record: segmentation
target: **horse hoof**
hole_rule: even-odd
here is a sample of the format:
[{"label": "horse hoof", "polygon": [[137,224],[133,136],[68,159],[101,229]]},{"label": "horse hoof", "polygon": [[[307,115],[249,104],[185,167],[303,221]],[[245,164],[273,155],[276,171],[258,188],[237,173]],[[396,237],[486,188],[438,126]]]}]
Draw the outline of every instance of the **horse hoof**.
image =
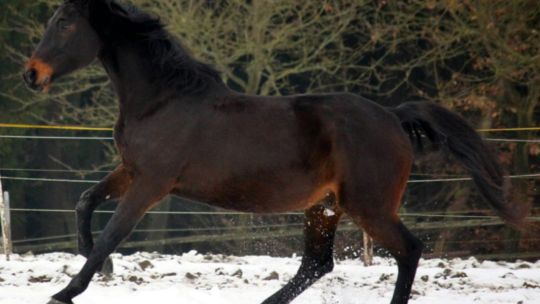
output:
[{"label": "horse hoof", "polygon": [[70,301],[66,303],[67,302],[62,302],[53,298],[51,298],[51,300],[46,304],[75,304],[71,301]]},{"label": "horse hoof", "polygon": [[99,273],[105,276],[111,276],[113,273],[114,268],[112,260],[110,257],[107,257],[107,258],[104,262]]}]

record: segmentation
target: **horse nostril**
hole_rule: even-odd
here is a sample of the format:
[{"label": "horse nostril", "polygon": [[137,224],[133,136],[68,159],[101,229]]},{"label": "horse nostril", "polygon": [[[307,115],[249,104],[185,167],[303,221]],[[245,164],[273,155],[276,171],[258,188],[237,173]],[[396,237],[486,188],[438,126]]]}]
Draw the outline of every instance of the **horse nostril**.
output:
[{"label": "horse nostril", "polygon": [[25,81],[29,84],[34,84],[37,79],[37,71],[33,68],[31,68],[24,73],[23,77]]}]

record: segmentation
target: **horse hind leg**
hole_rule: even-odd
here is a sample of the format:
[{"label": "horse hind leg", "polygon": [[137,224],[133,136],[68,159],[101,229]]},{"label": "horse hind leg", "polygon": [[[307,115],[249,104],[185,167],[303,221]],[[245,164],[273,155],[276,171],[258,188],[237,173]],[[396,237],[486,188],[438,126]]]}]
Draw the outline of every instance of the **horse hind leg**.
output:
[{"label": "horse hind leg", "polygon": [[263,304],[284,304],[289,303],[309,287],[326,274],[332,271],[334,266],[333,259],[333,246],[335,233],[342,213],[336,209],[335,196],[331,194],[325,201],[306,210],[304,227],[305,243],[304,253],[300,267],[297,273],[285,286],[263,302]]},{"label": "horse hind leg", "polygon": [[[396,259],[398,268],[398,275],[391,304],[404,304],[408,303],[417,267],[423,248],[422,242],[413,235],[403,224],[395,212],[397,206],[400,202],[401,195],[381,201],[372,201],[367,204],[362,202],[360,197],[344,194],[343,201],[347,200],[348,204],[344,207],[344,211],[351,217],[353,221],[371,236],[375,242],[379,244],[389,251],[392,256]],[[368,195],[362,197],[378,197],[375,195]],[[382,192],[378,192],[379,197],[383,197]]]},{"label": "horse hind leg", "polygon": [[[422,242],[411,233],[403,224],[399,219],[390,219],[376,223],[366,223],[362,225],[371,236],[390,252],[397,262],[398,270],[398,275],[394,292],[391,303],[394,304],[404,304],[408,303],[418,264],[423,248]],[[377,227],[369,227],[369,226],[377,225]]]}]

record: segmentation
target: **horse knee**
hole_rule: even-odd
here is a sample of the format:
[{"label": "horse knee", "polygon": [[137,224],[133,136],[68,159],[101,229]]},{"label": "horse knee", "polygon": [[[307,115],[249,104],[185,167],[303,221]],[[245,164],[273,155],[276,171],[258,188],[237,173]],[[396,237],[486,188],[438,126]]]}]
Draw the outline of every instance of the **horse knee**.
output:
[{"label": "horse knee", "polygon": [[79,200],[76,205],[75,210],[77,216],[80,216],[86,213],[88,209],[88,203],[84,201],[80,200]]},{"label": "horse knee", "polygon": [[90,188],[82,193],[76,205],[75,209],[77,216],[89,216],[91,212],[92,212],[103,202],[108,198],[101,197],[103,196],[94,188]]},{"label": "horse knee", "polygon": [[86,191],[81,195],[79,200],[76,205],[75,209],[76,213],[77,225],[78,239],[79,251],[83,256],[88,257],[93,246],[93,241],[91,231],[91,221],[92,213],[96,206],[95,197],[93,194],[92,188]]},{"label": "horse knee", "polygon": [[91,207],[92,203],[92,189],[83,192],[80,197],[76,205],[76,206],[75,210],[77,214],[83,214],[88,211]]}]

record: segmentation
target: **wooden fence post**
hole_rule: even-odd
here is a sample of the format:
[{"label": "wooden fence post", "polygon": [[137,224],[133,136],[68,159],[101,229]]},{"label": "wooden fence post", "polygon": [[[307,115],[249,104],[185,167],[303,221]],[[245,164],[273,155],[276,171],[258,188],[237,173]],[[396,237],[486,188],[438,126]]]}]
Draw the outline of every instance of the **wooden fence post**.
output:
[{"label": "wooden fence post", "polygon": [[363,232],[363,250],[364,248],[363,257],[363,261],[365,266],[371,266],[373,261],[373,242],[370,236],[364,231]]},{"label": "wooden fence post", "polygon": [[3,192],[0,178],[0,218],[2,229],[2,236],[4,253],[6,256],[6,260],[9,261],[10,259],[10,254],[12,254],[11,228],[10,217],[10,209],[9,192]]}]

